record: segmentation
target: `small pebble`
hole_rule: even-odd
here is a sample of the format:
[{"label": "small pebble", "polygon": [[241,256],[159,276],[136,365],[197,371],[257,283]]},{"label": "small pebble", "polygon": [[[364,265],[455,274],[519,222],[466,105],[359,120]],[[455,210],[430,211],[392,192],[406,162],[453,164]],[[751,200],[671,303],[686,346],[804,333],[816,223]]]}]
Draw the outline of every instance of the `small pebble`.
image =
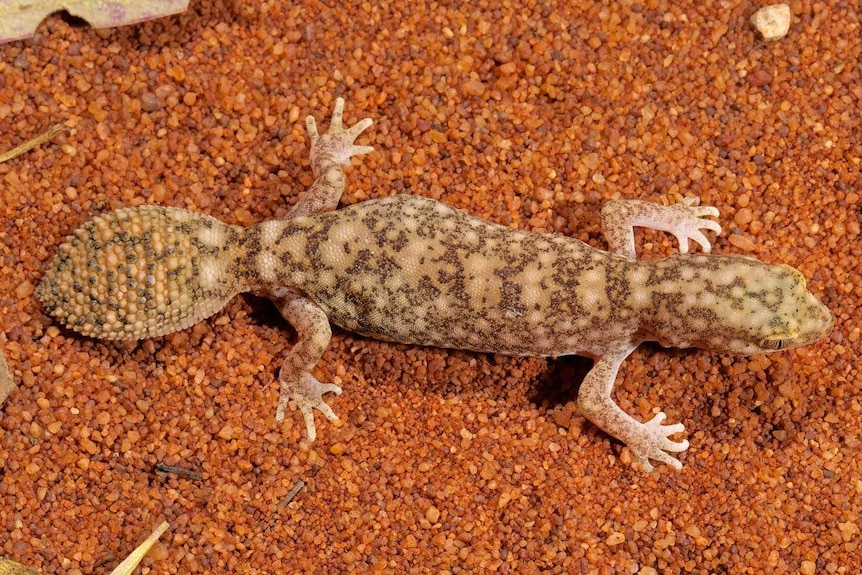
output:
[{"label": "small pebble", "polygon": [[748,83],[755,87],[762,87],[767,85],[771,82],[772,76],[769,72],[763,69],[757,69],[747,75],[746,79]]},{"label": "small pebble", "polygon": [[462,89],[466,95],[473,96],[481,96],[485,91],[485,85],[481,81],[475,80],[470,80],[462,84]]},{"label": "small pebble", "polygon": [[750,18],[750,23],[764,41],[772,41],[780,39],[787,35],[790,26],[791,16],[791,9],[789,5],[785,4],[774,4],[776,5],[765,6],[756,11]]},{"label": "small pebble", "polygon": [[157,111],[161,108],[161,103],[158,97],[154,93],[150,92],[145,92],[140,95],[141,107],[142,111],[149,113]]},{"label": "small pebble", "polygon": [[433,525],[439,521],[441,514],[439,510],[436,507],[432,506],[426,510],[425,515],[426,520]]}]

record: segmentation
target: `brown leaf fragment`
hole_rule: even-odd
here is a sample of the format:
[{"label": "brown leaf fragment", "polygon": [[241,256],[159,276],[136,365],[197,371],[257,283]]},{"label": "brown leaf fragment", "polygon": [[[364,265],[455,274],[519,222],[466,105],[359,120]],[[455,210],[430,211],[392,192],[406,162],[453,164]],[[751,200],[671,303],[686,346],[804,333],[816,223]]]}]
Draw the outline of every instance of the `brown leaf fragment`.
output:
[{"label": "brown leaf fragment", "polygon": [[189,0],[14,0],[0,3],[0,44],[31,37],[42,20],[52,13],[65,10],[70,14],[84,19],[95,28],[108,28],[133,24],[186,11]]},{"label": "brown leaf fragment", "polygon": [[[2,405],[7,397],[12,393],[16,386],[8,367],[5,356],[1,348],[0,351],[0,405]],[[0,575],[3,575],[2,564],[0,564]]]}]

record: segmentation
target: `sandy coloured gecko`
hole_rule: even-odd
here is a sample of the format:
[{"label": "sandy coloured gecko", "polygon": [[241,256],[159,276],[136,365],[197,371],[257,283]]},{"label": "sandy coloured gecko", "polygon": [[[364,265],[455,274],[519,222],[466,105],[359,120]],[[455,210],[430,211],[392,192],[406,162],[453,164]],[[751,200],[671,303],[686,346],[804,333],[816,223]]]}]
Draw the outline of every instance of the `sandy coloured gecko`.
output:
[{"label": "sandy coloured gecko", "polygon": [[[326,392],[342,393],[338,386],[317,381],[310,373],[330,342],[330,322],[357,333],[382,340],[513,355],[542,356],[584,355],[596,361],[579,388],[578,402],[581,412],[601,429],[625,443],[649,472],[652,459],[681,468],[675,454],[687,450],[688,442],[669,439],[684,430],[683,424],[663,425],[663,411],[643,424],[618,407],[610,396],[621,363],[642,341],[657,341],[663,346],[703,348],[743,354],[762,353],[801,346],[825,336],[832,326],[832,314],[807,289],[803,275],[787,265],[769,265],[747,257],[687,254],[690,239],[708,252],[711,246],[702,229],[720,233],[716,209],[691,198],[670,207],[636,200],[610,202],[602,209],[602,226],[611,251],[602,251],[570,237],[521,231],[484,221],[435,201],[419,197],[394,196],[335,210],[344,188],[343,164],[373,149],[353,142],[372,122],[367,118],[346,130],[342,125],[343,100],[337,99],[329,131],[319,136],[313,116],[307,118],[314,183],[283,220],[265,221],[247,228],[229,225],[207,215],[177,208],[150,206],[123,209],[93,218],[75,231],[60,248],[35,293],[50,314],[75,331],[94,338],[136,340],[180,331],[220,310],[235,294],[252,290],[271,298],[299,336],[278,374],[281,388],[276,420],[282,422],[289,399],[293,399],[304,417],[309,441],[316,438],[313,408],[335,421],[336,415],[322,397]],[[632,227],[642,226],[673,233],[682,253],[656,261],[637,260]]]}]

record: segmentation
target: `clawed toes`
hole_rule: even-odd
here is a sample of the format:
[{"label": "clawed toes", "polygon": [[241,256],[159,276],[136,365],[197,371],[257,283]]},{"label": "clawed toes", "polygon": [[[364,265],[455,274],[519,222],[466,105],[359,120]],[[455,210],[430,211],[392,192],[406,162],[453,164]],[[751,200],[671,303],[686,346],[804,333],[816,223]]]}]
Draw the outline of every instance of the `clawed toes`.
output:
[{"label": "clawed toes", "polygon": [[354,141],[363,132],[371,126],[373,122],[369,117],[361,120],[346,130],[343,125],[343,114],[344,102],[343,98],[337,98],[331,120],[329,129],[324,135],[319,135],[315,119],[311,116],[306,117],[306,127],[312,143],[311,157],[313,162],[318,158],[326,163],[326,158],[343,165],[348,165],[351,157],[369,153],[373,151],[373,147],[354,145]]},{"label": "clawed toes", "polygon": [[284,418],[285,407],[289,399],[293,400],[303,417],[306,427],[306,431],[309,442],[316,441],[316,428],[314,420],[314,409],[318,410],[330,421],[337,421],[338,417],[332,409],[323,398],[324,393],[333,393],[339,396],[343,391],[338,385],[322,383],[308,373],[300,382],[282,381],[282,388],[275,420],[281,422]]},{"label": "clawed toes", "polygon": [[678,240],[681,253],[687,253],[689,248],[689,240],[701,246],[704,252],[709,252],[712,244],[702,231],[711,231],[717,234],[721,234],[721,226],[715,221],[706,218],[711,217],[717,217],[719,213],[718,209],[712,206],[701,206],[699,198],[695,197],[688,197],[670,208],[677,213],[676,220],[670,230]]},{"label": "clawed toes", "polygon": [[641,463],[645,471],[649,472],[654,469],[649,460],[655,460],[670,465],[678,470],[682,468],[681,462],[669,453],[679,453],[688,449],[690,443],[686,440],[676,441],[670,440],[669,436],[685,431],[684,424],[660,425],[666,418],[665,412],[659,412],[649,421],[643,425],[644,434],[638,444],[630,447]]},{"label": "clawed toes", "polygon": [[[373,120],[369,118],[364,118],[356,124],[344,132],[345,138],[352,141],[373,124]],[[372,148],[369,146],[362,146],[365,148]]]}]

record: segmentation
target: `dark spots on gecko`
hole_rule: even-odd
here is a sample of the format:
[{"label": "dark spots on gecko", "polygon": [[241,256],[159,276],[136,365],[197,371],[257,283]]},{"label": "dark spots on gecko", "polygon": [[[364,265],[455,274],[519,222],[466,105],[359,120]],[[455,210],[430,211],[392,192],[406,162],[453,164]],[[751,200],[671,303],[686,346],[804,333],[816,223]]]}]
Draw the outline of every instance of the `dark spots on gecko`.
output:
[{"label": "dark spots on gecko", "polygon": [[384,254],[376,253],[369,249],[363,249],[358,251],[351,265],[346,271],[349,276],[363,277],[370,275],[378,276],[378,281],[379,285],[383,285],[383,279],[401,269],[401,267],[391,256]]},{"label": "dark spots on gecko", "polygon": [[453,273],[440,269],[437,274],[437,283],[445,288],[450,295],[455,298],[462,301],[467,297],[466,293],[464,273],[460,270]]},{"label": "dark spots on gecko", "polygon": [[777,288],[770,290],[750,291],[746,292],[746,298],[759,302],[762,307],[774,313],[779,310],[783,294],[781,288]]},{"label": "dark spots on gecko", "polygon": [[610,260],[605,267],[605,294],[607,301],[612,302],[612,308],[627,308],[631,295],[632,288],[628,279],[628,264],[624,262],[616,260]]},{"label": "dark spots on gecko", "polygon": [[717,313],[712,309],[700,306],[694,306],[689,308],[686,314],[688,318],[699,320],[708,324],[716,322],[718,319]]},{"label": "dark spots on gecko", "polygon": [[401,251],[408,245],[410,241],[405,231],[403,230],[399,230],[394,237],[388,237],[388,243],[389,247],[392,251],[396,253]]},{"label": "dark spots on gecko", "polygon": [[262,240],[262,230],[260,226],[253,226],[245,229],[229,228],[228,229],[222,248],[225,246],[237,246],[238,251],[243,251],[249,254],[257,254],[263,249]]},{"label": "dark spots on gecko", "polygon": [[520,285],[509,281],[504,281],[500,288],[500,306],[504,309],[507,316],[513,318],[522,316],[528,311],[521,298],[522,289]]},{"label": "dark spots on gecko", "polygon": [[254,261],[246,254],[243,253],[232,257],[229,265],[227,275],[230,277],[237,277],[247,281],[252,281],[257,277],[258,273]]},{"label": "dark spots on gecko", "polygon": [[405,298],[411,306],[426,306],[438,298],[442,293],[433,280],[425,274],[419,280],[415,289],[409,290],[404,293]]},{"label": "dark spots on gecko", "polygon": [[678,267],[665,267],[651,266],[649,269],[649,274],[644,286],[648,288],[654,288],[666,283],[673,283],[681,281],[682,277]]}]

